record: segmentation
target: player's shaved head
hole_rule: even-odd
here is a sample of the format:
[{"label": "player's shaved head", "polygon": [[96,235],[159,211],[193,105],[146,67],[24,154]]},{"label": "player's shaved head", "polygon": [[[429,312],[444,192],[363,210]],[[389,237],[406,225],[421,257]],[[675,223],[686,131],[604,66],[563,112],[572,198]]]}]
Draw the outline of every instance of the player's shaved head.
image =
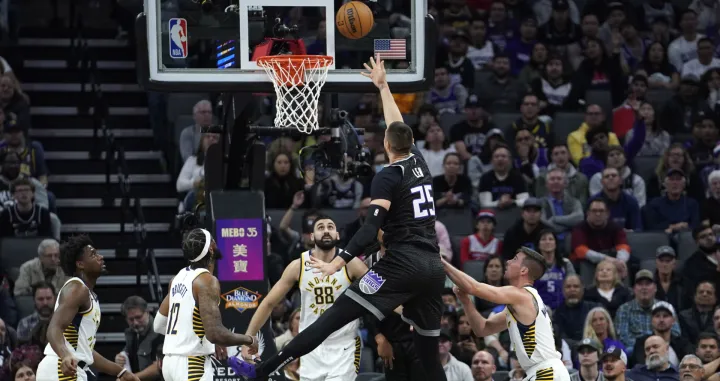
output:
[{"label": "player's shaved head", "polygon": [[405,155],[409,154],[413,143],[413,133],[411,128],[406,124],[402,122],[392,122],[387,128],[385,132],[385,138],[389,147],[393,154],[400,155]]},{"label": "player's shaved head", "polygon": [[523,266],[527,268],[530,281],[534,282],[536,280],[541,278],[544,274],[546,270],[546,264],[545,259],[542,255],[535,251],[526,247],[521,247],[517,252],[524,254],[523,262]]}]

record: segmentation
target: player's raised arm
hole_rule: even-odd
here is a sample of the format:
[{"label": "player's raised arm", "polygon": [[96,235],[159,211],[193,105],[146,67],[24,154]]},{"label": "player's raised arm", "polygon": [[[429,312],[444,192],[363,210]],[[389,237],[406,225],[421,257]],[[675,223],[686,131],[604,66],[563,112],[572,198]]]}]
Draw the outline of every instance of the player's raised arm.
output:
[{"label": "player's raised arm", "polygon": [[403,122],[403,117],[393,97],[386,79],[386,72],[384,66],[384,61],[381,60],[377,62],[371,56],[369,65],[365,62],[364,67],[369,71],[360,73],[366,77],[370,78],[375,85],[380,91],[385,121],[388,126],[394,122]]},{"label": "player's raised arm", "polygon": [[246,330],[246,334],[250,336],[255,336],[259,332],[261,328],[267,321],[276,305],[280,304],[285,297],[298,281],[300,270],[300,263],[301,259],[295,259],[287,266],[278,282],[273,286],[267,295],[262,301],[256,310]]},{"label": "player's raised arm", "polygon": [[441,259],[446,272],[452,281],[457,285],[459,289],[467,293],[497,304],[516,305],[532,302],[532,297],[530,293],[520,288],[510,286],[496,287],[483,283],[478,282],[468,275],[459,270],[443,259]]},{"label": "player's raised arm", "polygon": [[78,281],[68,282],[61,290],[58,302],[58,307],[53,314],[48,327],[47,336],[48,342],[54,351],[61,360],[61,370],[65,376],[75,376],[77,373],[77,367],[78,361],[67,347],[65,343],[64,331],[71,323],[73,319],[80,311],[84,311],[89,307],[90,295],[88,288]]},{"label": "player's raised arm", "polygon": [[346,265],[347,271],[350,278],[353,281],[361,278],[367,273],[368,269],[367,265],[364,262],[357,258],[354,258]]},{"label": "player's raised arm", "polygon": [[458,299],[462,305],[471,327],[474,333],[479,337],[484,337],[498,333],[506,329],[505,317],[504,314],[496,314],[487,319],[482,316],[477,310],[473,302],[469,297],[468,294],[456,287],[455,286],[454,291]]},{"label": "player's raised arm", "polygon": [[220,288],[219,281],[213,276],[208,273],[203,273],[197,277],[193,283],[193,291],[195,299],[199,302],[199,311],[207,339],[213,344],[225,346],[238,346],[242,345],[253,344],[254,340],[252,337],[242,334],[233,333],[223,326],[220,314],[219,306],[220,300]]}]

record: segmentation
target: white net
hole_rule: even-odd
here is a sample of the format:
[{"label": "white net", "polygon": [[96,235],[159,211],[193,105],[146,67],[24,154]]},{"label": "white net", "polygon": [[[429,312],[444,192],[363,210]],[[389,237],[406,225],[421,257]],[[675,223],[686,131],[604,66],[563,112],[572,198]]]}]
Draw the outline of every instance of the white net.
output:
[{"label": "white net", "polygon": [[326,80],[329,68],[333,61],[333,57],[321,56],[289,56],[268,56],[258,59],[258,65],[263,68],[273,83],[276,95],[276,116],[274,120],[275,127],[295,127],[300,131],[309,134],[318,129],[318,103],[321,90]]}]

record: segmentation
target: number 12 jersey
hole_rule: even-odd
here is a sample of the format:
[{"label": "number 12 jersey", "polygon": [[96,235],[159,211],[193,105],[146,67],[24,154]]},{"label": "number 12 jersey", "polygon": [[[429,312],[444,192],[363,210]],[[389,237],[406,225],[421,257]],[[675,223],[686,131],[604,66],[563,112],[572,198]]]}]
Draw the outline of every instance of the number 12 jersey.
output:
[{"label": "number 12 jersey", "polygon": [[184,267],[173,279],[170,290],[168,321],[166,328],[163,349],[164,354],[187,356],[201,356],[215,354],[215,345],[209,342],[205,335],[205,330],[201,319],[198,302],[193,295],[193,281],[200,275],[209,271],[203,268],[195,269]]}]

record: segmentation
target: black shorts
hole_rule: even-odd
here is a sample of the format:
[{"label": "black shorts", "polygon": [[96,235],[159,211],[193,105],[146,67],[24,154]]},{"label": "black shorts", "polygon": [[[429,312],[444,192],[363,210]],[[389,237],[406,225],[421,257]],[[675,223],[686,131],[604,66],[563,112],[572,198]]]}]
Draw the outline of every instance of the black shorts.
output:
[{"label": "black shorts", "polygon": [[439,336],[441,315],[443,311],[442,294],[446,277],[440,258],[439,253],[420,252],[416,249],[409,248],[399,251],[393,251],[387,250],[385,256],[381,259],[361,278],[357,280],[346,290],[345,295],[363,306],[380,320],[391,314],[396,307],[403,305],[403,320],[412,325],[417,333],[424,336]]}]

